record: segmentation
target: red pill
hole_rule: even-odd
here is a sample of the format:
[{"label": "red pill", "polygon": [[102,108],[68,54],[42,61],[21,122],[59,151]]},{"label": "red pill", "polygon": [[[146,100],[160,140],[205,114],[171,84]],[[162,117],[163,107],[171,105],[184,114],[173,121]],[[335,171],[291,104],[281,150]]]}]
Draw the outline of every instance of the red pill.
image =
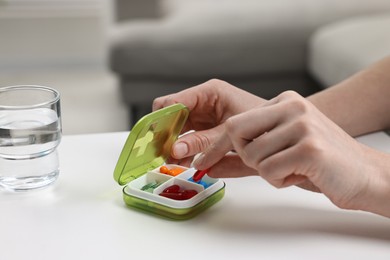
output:
[{"label": "red pill", "polygon": [[178,193],[180,190],[180,186],[178,185],[172,185],[168,187],[163,190],[163,193]]},{"label": "red pill", "polygon": [[166,197],[171,199],[178,200],[185,200],[185,199],[182,194],[182,192],[176,193],[169,193],[164,192],[160,193],[160,196]]},{"label": "red pill", "polygon": [[197,170],[194,174],[192,178],[194,182],[196,182],[200,181],[209,170],[210,169],[206,169],[204,170]]},{"label": "red pill", "polygon": [[189,199],[193,197],[199,193],[195,190],[184,190],[182,193],[182,197],[185,199]]},{"label": "red pill", "polygon": [[199,193],[195,190],[186,190],[182,191],[174,193],[164,192],[160,193],[160,196],[163,196],[171,199],[178,200],[186,200],[191,198],[195,196],[195,195]]}]

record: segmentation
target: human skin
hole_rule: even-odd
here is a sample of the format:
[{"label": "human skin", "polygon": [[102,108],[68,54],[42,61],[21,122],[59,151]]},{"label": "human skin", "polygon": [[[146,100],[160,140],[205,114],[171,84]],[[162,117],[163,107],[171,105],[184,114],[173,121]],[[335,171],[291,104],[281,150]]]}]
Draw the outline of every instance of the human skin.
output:
[{"label": "human skin", "polygon": [[[307,189],[324,193],[339,208],[364,210],[390,217],[390,205],[388,201],[390,195],[390,156],[358,143],[351,137],[365,133],[387,128],[390,124],[390,117],[386,117],[390,103],[390,79],[386,71],[390,71],[390,58],[386,58],[368,69],[333,87],[305,99],[293,92],[286,92],[269,101],[251,96],[239,91],[235,92],[235,88],[222,81],[213,80],[192,89],[158,99],[154,103],[154,109],[180,102],[190,107],[190,122],[185,129],[203,130],[183,137],[175,144],[172,156],[179,160],[201,152],[203,156],[194,163],[197,169],[211,168],[209,175],[213,177],[239,177],[251,175],[259,175],[278,188],[294,185]],[[185,144],[187,149],[181,149],[179,144]],[[205,109],[199,104],[207,104]],[[236,153],[227,153],[233,149]]]},{"label": "human skin", "polygon": [[273,99],[257,107],[227,119],[224,125],[225,130],[218,140],[208,147],[195,162],[194,166],[198,169],[204,169],[211,168],[209,175],[213,177],[226,177],[225,173],[231,171],[226,154],[234,149],[237,155],[250,170],[238,170],[239,176],[252,175],[259,175],[275,187],[280,188],[296,185],[309,190],[322,192],[326,196],[337,206],[342,208],[368,211],[390,217],[390,207],[388,201],[390,197],[390,156],[370,148],[358,142],[322,113],[310,102],[296,93],[291,91],[285,92]]},{"label": "human skin", "polygon": [[153,111],[176,103],[183,103],[191,112],[183,128],[182,134],[190,130],[196,130],[181,137],[179,142],[176,142],[173,147],[172,154],[171,163],[178,163],[174,159],[180,160],[180,164],[188,166],[192,160],[194,155],[199,153],[212,144],[220,135],[224,129],[224,123],[226,119],[232,116],[246,111],[265,102],[266,100],[235,87],[224,81],[213,79],[199,85],[180,92],[158,98],[153,101]]},{"label": "human skin", "polygon": [[325,90],[317,93],[308,98],[320,111],[337,124],[345,131],[352,136],[356,136],[371,132],[390,128],[390,117],[389,113],[390,107],[390,55],[362,71],[356,74],[340,83]]}]

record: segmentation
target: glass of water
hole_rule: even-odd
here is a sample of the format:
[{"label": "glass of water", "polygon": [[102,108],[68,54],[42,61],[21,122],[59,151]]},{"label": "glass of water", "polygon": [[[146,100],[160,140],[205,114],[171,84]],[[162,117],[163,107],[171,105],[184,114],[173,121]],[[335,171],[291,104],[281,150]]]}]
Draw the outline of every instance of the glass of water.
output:
[{"label": "glass of water", "polygon": [[41,86],[27,85],[23,86],[0,87],[0,187],[6,190],[15,191],[27,191],[44,187],[52,183],[57,179],[59,172],[59,161],[57,149],[61,139],[61,127],[60,94],[52,88]]}]

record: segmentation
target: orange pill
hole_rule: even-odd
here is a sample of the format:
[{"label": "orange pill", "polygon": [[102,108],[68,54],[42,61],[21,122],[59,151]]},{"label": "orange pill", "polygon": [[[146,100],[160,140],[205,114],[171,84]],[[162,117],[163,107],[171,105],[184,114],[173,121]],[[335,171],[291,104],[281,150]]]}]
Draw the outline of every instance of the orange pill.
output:
[{"label": "orange pill", "polygon": [[160,173],[169,174],[169,170],[168,167],[164,166],[161,166],[160,169]]},{"label": "orange pill", "polygon": [[177,168],[170,169],[168,173],[169,175],[176,176],[184,171],[184,169],[176,167]]}]

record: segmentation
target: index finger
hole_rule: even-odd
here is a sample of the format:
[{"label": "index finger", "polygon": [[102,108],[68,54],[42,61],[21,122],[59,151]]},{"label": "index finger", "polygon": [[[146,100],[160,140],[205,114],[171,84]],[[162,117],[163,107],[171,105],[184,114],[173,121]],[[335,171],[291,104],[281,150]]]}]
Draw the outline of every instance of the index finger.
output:
[{"label": "index finger", "polygon": [[169,95],[168,95],[156,98],[153,102],[152,106],[152,110],[154,111],[176,103],[180,103],[179,102],[175,102],[172,98],[175,94],[171,94]]},{"label": "index finger", "polygon": [[232,143],[229,138],[228,134],[225,131],[219,138],[218,140],[210,145],[194,162],[195,169],[196,168],[202,170],[207,169],[211,167],[220,161],[227,153],[233,149],[233,147]]},{"label": "index finger", "polygon": [[152,107],[153,111],[172,105],[177,103],[181,103],[191,110],[196,106],[199,99],[199,91],[197,91],[196,87],[191,87],[176,93],[156,98],[153,102],[153,103]]},{"label": "index finger", "polygon": [[221,133],[223,129],[223,124],[218,126],[210,129],[204,130],[199,131],[189,132],[183,135],[174,143],[171,155],[176,159],[180,159],[200,153],[204,151],[213,143],[217,140]]}]

